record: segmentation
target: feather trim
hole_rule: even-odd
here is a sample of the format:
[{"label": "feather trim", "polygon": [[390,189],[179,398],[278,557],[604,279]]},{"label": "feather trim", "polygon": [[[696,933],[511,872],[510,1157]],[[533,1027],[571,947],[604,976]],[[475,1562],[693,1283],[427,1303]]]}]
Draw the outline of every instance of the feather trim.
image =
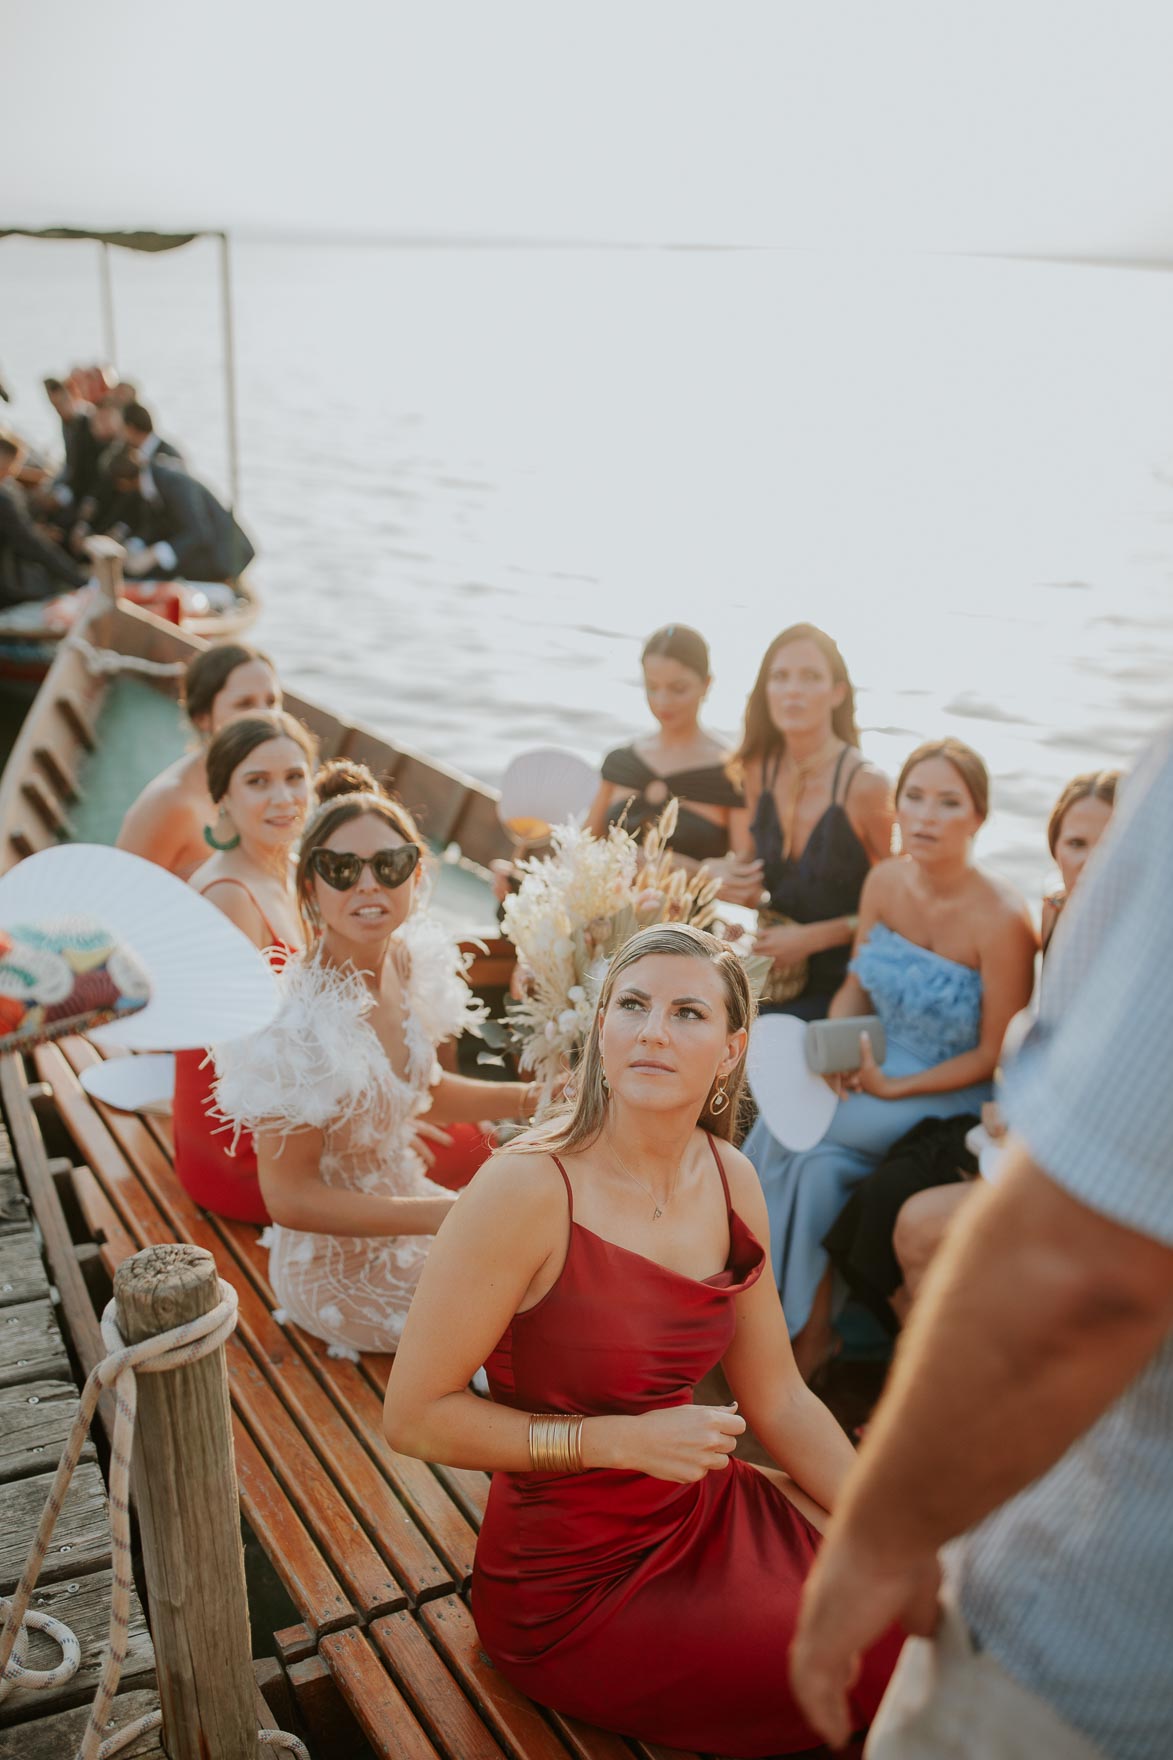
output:
[{"label": "feather trim", "polygon": [[406,990],[407,1007],[423,1037],[434,1048],[440,1041],[467,1032],[479,1033],[481,1024],[487,1017],[487,1009],[470,991],[464,974],[471,961],[440,924],[424,912],[416,910],[400,933],[400,940],[410,959]]}]

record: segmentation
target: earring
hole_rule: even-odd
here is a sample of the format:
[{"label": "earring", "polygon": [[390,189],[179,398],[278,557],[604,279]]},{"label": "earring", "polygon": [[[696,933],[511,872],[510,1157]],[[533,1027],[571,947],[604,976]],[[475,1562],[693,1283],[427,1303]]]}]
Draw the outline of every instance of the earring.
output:
[{"label": "earring", "polygon": [[[235,832],[225,840],[218,839],[212,827],[206,825],[203,830],[204,841],[213,850],[219,852],[229,851],[239,846],[241,840],[239,834]],[[231,826],[231,821],[222,808],[219,817],[226,826]]]},{"label": "earring", "polygon": [[730,1102],[723,1081],[709,1101],[709,1110],[714,1115],[719,1115],[729,1106]]},{"label": "earring", "polygon": [[603,1092],[605,1097],[610,1095],[610,1086],[605,1069],[600,1063],[600,1079]]}]

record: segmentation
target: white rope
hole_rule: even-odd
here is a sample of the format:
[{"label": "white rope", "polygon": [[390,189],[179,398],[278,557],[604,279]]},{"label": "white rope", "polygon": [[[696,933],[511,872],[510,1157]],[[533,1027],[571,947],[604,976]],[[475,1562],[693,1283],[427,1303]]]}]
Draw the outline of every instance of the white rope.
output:
[{"label": "white rope", "polygon": [[[113,1300],[102,1315],[101,1330],[108,1354],[89,1374],[20,1580],[11,1598],[0,1598],[0,1616],[5,1616],[0,1638],[0,1702],[16,1687],[33,1691],[54,1688],[72,1679],[81,1661],[81,1647],[75,1635],[63,1622],[28,1608],[70,1482],[103,1391],[113,1386],[116,1408],[112,1442],[109,1498],[111,1518],[113,1582],[110,1617],[101,1675],[76,1760],[109,1760],[141,1735],[162,1725],[162,1711],[145,1716],[103,1741],[102,1736],[128,1653],[131,1598],[130,1467],[137,1402],[136,1373],[150,1373],[185,1367],[222,1346],[236,1326],[238,1297],[232,1286],[220,1279],[221,1301],[205,1315],[132,1346],[127,1346],[118,1328]],[[62,1647],[62,1661],[49,1670],[29,1670],[26,1664],[29,1629],[42,1630]],[[258,1743],[284,1748],[299,1760],[309,1760],[308,1752],[297,1737],[278,1731],[259,1731]]]},{"label": "white rope", "polygon": [[186,671],[186,662],[159,662],[120,653],[116,651],[96,648],[80,635],[74,635],[68,640],[80,655],[91,674],[96,677],[112,676],[124,672],[136,672],[147,676],[164,677],[179,677]]}]

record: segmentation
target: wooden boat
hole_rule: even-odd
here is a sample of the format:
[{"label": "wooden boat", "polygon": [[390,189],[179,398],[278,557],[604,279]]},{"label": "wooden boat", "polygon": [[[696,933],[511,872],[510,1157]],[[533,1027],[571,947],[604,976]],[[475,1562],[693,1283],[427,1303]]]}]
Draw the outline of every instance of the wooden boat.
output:
[{"label": "wooden boat", "polygon": [[[45,616],[45,602],[28,602],[0,610],[0,682],[38,687],[46,677],[55,656],[71,626],[64,621]],[[258,618],[261,602],[257,588],[246,573],[234,584],[232,601],[220,607],[199,604],[199,588],[189,588],[193,610],[182,612],[180,626],[185,634],[209,641],[239,640]],[[136,582],[134,601],[120,594],[121,603],[143,602],[146,597]],[[178,583],[182,597],[189,584]],[[86,589],[75,597],[83,602]]]},{"label": "wooden boat", "polygon": [[[0,782],[0,873],[28,854],[60,841],[113,843],[126,810],[149,780],[183,752],[189,738],[178,702],[179,676],[203,643],[186,630],[99,591],[73,631],[64,638],[19,733]],[[512,945],[500,938],[487,863],[509,853],[509,839],[497,820],[495,794],[474,780],[428,760],[299,696],[287,693],[284,704],[317,738],[323,758],[345,756],[365,763],[413,812],[436,854],[432,907],[475,952],[470,978],[479,989],[507,983],[512,964]]]}]

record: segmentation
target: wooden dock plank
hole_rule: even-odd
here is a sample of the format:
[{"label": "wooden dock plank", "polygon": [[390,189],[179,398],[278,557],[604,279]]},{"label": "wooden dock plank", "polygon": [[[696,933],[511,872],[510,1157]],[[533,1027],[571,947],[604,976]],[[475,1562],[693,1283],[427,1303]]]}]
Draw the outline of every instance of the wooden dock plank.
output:
[{"label": "wooden dock plank", "polygon": [[[0,1731],[0,1760],[73,1760],[87,1724],[89,1705],[58,1713],[43,1720]],[[158,1694],[152,1689],[140,1689],[121,1694],[115,1699],[104,1734],[109,1738],[141,1717],[159,1708]],[[120,1752],[118,1760],[165,1760],[160,1730],[145,1735]]]},{"label": "wooden dock plank", "polygon": [[35,1236],[29,1231],[0,1238],[0,1308],[37,1299],[49,1299],[50,1287]]},{"label": "wooden dock plank", "polygon": [[419,1620],[468,1695],[503,1745],[511,1752],[531,1760],[566,1760],[567,1750],[538,1707],[500,1674],[484,1654],[472,1617],[463,1603],[455,1597],[429,1603],[419,1611]]},{"label": "wooden dock plank", "polygon": [[[80,1463],[68,1486],[38,1581],[45,1584],[91,1572],[111,1563],[111,1541],[104,1484],[96,1462]],[[52,1483],[52,1472],[15,1480],[0,1487],[0,1594],[9,1594],[20,1577]]]},{"label": "wooden dock plank", "polygon": [[[64,1686],[33,1692],[18,1688],[0,1704],[0,1727],[24,1723],[73,1706],[90,1703],[97,1686],[108,1627],[112,1574],[108,1569],[37,1587],[31,1606],[69,1625],[79,1640],[83,1656],[77,1674]],[[128,1650],[122,1676],[123,1688],[146,1687],[154,1682],[154,1658],[145,1618],[136,1595],[132,1600]],[[30,1636],[28,1666],[35,1668],[51,1668],[60,1660],[60,1649],[43,1634],[35,1631]]]},{"label": "wooden dock plank", "polygon": [[437,1751],[420,1726],[407,1703],[377,1657],[366,1635],[355,1627],[323,1638],[318,1649],[379,1760],[438,1760]]},{"label": "wooden dock plank", "polygon": [[26,1302],[14,1308],[0,1311],[0,1387],[7,1387],[21,1382],[52,1379],[72,1379],[69,1359],[50,1300]]},{"label": "wooden dock plank", "polygon": [[371,1624],[369,1635],[413,1709],[443,1755],[459,1755],[462,1760],[500,1760],[504,1752],[471,1703],[467,1699],[412,1614],[402,1613],[381,1618]]},{"label": "wooden dock plank", "polygon": [[[48,1380],[17,1384],[0,1390],[0,1483],[55,1469],[80,1402],[75,1387],[67,1381]],[[93,1461],[96,1454],[92,1440],[88,1439],[83,1446],[82,1461]]]},{"label": "wooden dock plank", "polygon": [[5,1238],[15,1234],[28,1233],[31,1227],[28,1203],[16,1174],[9,1171],[2,1171],[0,1175],[0,1238]]}]

